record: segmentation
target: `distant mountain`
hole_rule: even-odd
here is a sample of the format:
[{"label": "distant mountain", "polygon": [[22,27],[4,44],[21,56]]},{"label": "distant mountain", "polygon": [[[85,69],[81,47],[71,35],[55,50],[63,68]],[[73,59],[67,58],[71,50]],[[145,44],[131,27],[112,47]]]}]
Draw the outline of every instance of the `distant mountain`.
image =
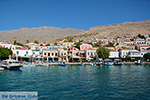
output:
[{"label": "distant mountain", "polygon": [[114,24],[110,25],[102,26],[93,27],[86,31],[81,32],[74,36],[74,39],[79,39],[88,40],[94,37],[95,38],[105,38],[114,37],[123,36],[121,37],[126,36],[135,36],[139,34],[147,35],[150,34],[150,20],[145,20],[147,21],[142,21],[130,22],[126,22],[119,24]]},{"label": "distant mountain", "polygon": [[75,38],[73,39],[80,39],[86,40],[86,41],[91,39],[92,38],[103,38],[123,36],[131,36],[141,34],[146,35],[150,34],[150,20],[147,20],[145,21],[127,22],[119,24],[114,24],[110,25],[100,26],[93,27],[86,31],[82,30],[75,29],[69,28],[64,29],[56,27],[47,27],[47,26],[36,28],[22,28],[18,30],[6,31],[0,31],[0,39],[1,41],[5,41],[11,43],[13,43],[14,40],[17,40],[18,42],[25,43],[27,39],[28,40],[31,42],[33,42],[36,40],[40,41],[41,42],[51,42],[56,40],[57,39],[64,38],[68,36],[71,36]]},{"label": "distant mountain", "polygon": [[22,43],[26,43],[26,40],[29,40],[31,42],[35,42],[33,41],[38,40],[40,42],[51,42],[56,40],[57,39],[62,38],[68,36],[74,35],[80,32],[84,32],[84,30],[81,30],[69,28],[64,29],[56,27],[51,27],[43,26],[45,27],[33,28],[22,28],[18,30],[4,31],[0,31],[0,41],[5,41],[11,43],[15,42],[14,41],[14,40],[18,40],[17,41]]}]

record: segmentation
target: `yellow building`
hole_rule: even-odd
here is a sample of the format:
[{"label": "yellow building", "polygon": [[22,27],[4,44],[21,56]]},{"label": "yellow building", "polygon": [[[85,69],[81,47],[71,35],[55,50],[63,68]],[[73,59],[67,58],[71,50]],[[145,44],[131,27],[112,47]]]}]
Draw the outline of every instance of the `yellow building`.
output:
[{"label": "yellow building", "polygon": [[136,39],[136,44],[145,44],[145,40],[143,39]]},{"label": "yellow building", "polygon": [[71,47],[73,44],[73,42],[64,42],[63,45],[64,46],[67,48],[67,47]]}]

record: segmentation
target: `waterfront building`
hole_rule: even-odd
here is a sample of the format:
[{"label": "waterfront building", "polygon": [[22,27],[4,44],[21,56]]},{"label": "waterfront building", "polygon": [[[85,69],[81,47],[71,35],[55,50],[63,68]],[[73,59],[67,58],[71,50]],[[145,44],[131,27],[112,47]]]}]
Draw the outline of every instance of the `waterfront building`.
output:
[{"label": "waterfront building", "polygon": [[85,54],[86,60],[93,59],[94,60],[95,59],[96,61],[97,56],[96,49],[88,48],[90,49],[85,50]]},{"label": "waterfront building", "polygon": [[112,59],[119,58],[119,52],[117,50],[111,49],[110,50],[110,54],[109,58]]},{"label": "waterfront building", "polygon": [[58,50],[56,49],[43,49],[43,56],[44,60],[48,61],[46,62],[50,61],[54,61],[57,62],[58,60]]},{"label": "waterfront building", "polygon": [[16,49],[12,50],[14,58],[15,56],[16,58],[16,59],[24,61],[31,61],[32,55],[32,50],[24,49],[23,48],[19,49],[16,47]]},{"label": "waterfront building", "polygon": [[133,59],[134,58],[136,60],[140,59],[144,56],[140,54],[142,53],[141,52],[137,50],[130,50],[127,55],[128,58]]},{"label": "waterfront building", "polygon": [[128,52],[129,54],[130,49],[121,49],[123,48],[119,49],[119,57],[122,58],[127,58]]},{"label": "waterfront building", "polygon": [[58,50],[58,57],[59,57],[58,61],[61,61],[68,62],[67,54],[67,50],[65,50],[59,47]]}]

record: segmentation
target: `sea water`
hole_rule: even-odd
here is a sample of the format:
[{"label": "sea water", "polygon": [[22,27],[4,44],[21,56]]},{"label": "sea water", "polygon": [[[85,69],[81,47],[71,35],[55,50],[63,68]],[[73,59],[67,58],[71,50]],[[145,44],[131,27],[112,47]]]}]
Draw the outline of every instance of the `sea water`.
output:
[{"label": "sea water", "polygon": [[32,91],[37,91],[38,93],[38,100],[79,100],[83,99],[90,100],[150,100],[150,65],[123,65],[121,66],[64,66],[49,66],[27,67],[22,67],[21,70],[8,70],[0,71],[0,92],[11,91]]}]

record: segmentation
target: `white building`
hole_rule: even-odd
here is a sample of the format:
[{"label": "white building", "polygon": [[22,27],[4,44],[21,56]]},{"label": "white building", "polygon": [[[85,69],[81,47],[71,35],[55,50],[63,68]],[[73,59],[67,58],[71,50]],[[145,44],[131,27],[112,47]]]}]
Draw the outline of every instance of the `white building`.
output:
[{"label": "white building", "polygon": [[119,58],[119,52],[115,50],[110,49],[112,50],[110,50],[110,54],[109,58]]},{"label": "white building", "polygon": [[13,51],[13,55],[20,57],[28,57],[32,56],[32,50],[11,50]]}]

